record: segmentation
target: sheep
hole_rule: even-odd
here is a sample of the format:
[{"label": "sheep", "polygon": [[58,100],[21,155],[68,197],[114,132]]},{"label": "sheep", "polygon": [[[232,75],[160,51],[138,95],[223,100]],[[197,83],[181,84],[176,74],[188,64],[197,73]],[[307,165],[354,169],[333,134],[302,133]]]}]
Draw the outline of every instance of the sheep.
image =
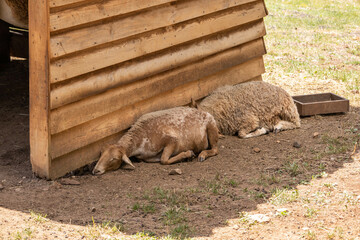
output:
[{"label": "sheep", "polygon": [[0,0],[0,19],[8,23],[18,27],[24,28],[28,29],[28,0]]},{"label": "sheep", "polygon": [[286,91],[281,88],[262,81],[254,81],[232,86],[225,86],[216,90],[209,96],[204,99],[197,107],[201,110],[208,112],[214,116],[221,134],[228,135],[237,135],[241,138],[247,138],[259,136],[267,133],[270,131],[277,133],[281,131],[300,127],[300,118],[295,104],[291,96]]},{"label": "sheep", "polygon": [[117,170],[120,166],[122,161],[135,168],[129,157],[135,157],[146,162],[159,162],[162,164],[170,164],[182,161],[182,159],[191,158],[200,153],[197,160],[202,161],[209,157],[217,155],[218,151],[217,143],[218,141],[218,131],[214,118],[208,113],[197,109],[186,107],[171,108],[173,109],[164,110],[146,114],[139,118],[133,125],[128,132],[124,134],[116,144],[107,146],[102,153],[98,162],[93,170],[93,174],[99,175],[111,170]]}]

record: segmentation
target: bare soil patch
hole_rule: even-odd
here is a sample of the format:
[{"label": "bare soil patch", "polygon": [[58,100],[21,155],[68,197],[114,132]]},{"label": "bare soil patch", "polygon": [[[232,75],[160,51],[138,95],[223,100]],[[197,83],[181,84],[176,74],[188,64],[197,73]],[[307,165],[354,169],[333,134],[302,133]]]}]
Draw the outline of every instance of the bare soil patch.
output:
[{"label": "bare soil patch", "polygon": [[[329,175],[342,170],[345,166],[359,163],[350,158],[355,142],[359,139],[360,129],[360,117],[355,108],[348,114],[317,116],[302,119],[302,128],[245,140],[228,136],[220,140],[220,154],[203,162],[190,161],[168,166],[135,162],[136,169],[132,171],[123,169],[100,176],[93,176],[86,172],[81,175],[69,176],[74,185],[65,185],[61,180],[49,181],[38,179],[32,175],[29,157],[28,128],[28,88],[26,63],[14,61],[5,66],[1,66],[0,81],[0,181],[2,188],[0,192],[0,238],[15,239],[17,235],[23,236],[27,234],[35,239],[47,239],[73,237],[90,239],[95,236],[76,229],[96,223],[114,226],[124,234],[135,234],[142,231],[159,237],[171,234],[178,237],[191,237],[226,238],[245,236],[252,238],[266,238],[270,235],[276,238],[277,225],[286,226],[287,221],[291,222],[289,229],[293,230],[304,225],[299,223],[315,218],[305,218],[302,212],[303,202],[299,201],[297,210],[299,215],[293,214],[286,220],[277,219],[265,226],[266,232],[260,234],[249,230],[259,226],[244,226],[231,220],[239,218],[241,212],[246,213],[261,211],[275,211],[277,206],[267,203],[278,189],[301,189],[316,179],[323,177],[323,172]],[[356,194],[360,194],[359,185],[350,179],[358,179],[360,172],[341,171],[344,184]],[[30,210],[52,220],[52,225],[26,225],[27,220],[37,218],[28,214]],[[359,214],[357,202],[353,213],[342,214],[341,226],[354,223],[352,216]],[[168,175],[175,168],[181,169],[182,175]],[[295,234],[301,236],[307,230],[302,230]],[[300,147],[294,147],[294,142],[300,143]],[[98,239],[107,239],[99,235]],[[33,232],[28,234],[26,228]],[[325,214],[321,220],[327,219]],[[350,224],[349,228],[356,227]],[[78,225],[71,226],[62,224]]]}]

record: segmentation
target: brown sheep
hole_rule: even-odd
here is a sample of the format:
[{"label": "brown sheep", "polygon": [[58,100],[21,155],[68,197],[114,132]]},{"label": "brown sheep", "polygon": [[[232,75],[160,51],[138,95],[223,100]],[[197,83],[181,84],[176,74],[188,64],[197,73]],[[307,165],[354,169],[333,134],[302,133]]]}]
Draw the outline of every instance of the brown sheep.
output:
[{"label": "brown sheep", "polygon": [[268,133],[270,131],[278,132],[284,130],[298,128],[300,127],[300,118],[296,107],[291,96],[286,91],[281,88],[262,81],[248,82],[233,86],[228,86],[222,87],[216,90],[209,96],[204,99],[197,107],[202,110],[208,112],[213,115],[221,134],[228,135],[233,135],[237,134],[240,138],[246,138],[258,136]]},{"label": "brown sheep", "polygon": [[203,161],[207,158],[216,155],[218,152],[217,141],[218,143],[218,131],[214,118],[208,113],[193,108],[185,107],[179,107],[170,109],[146,114],[139,118],[136,122],[130,129],[116,144],[108,146],[102,153],[100,158],[93,171],[93,174],[102,174],[108,171],[118,169],[123,161],[135,168],[128,157],[135,157],[146,162],[160,162],[163,164],[170,164],[178,162],[184,159],[193,157],[196,154],[200,153],[198,157],[199,161]]}]

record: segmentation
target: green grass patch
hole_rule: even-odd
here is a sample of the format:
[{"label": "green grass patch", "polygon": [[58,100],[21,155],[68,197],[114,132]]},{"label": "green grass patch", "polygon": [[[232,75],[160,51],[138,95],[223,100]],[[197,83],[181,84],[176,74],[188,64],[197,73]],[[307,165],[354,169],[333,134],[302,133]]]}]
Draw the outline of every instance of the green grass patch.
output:
[{"label": "green grass patch", "polygon": [[325,144],[327,144],[327,151],[325,151],[329,154],[340,154],[349,151],[349,144],[346,138],[342,137],[338,137],[334,138],[327,134],[326,134],[322,136],[322,142]]},{"label": "green grass patch", "polygon": [[25,228],[25,229],[20,232],[21,231],[17,231],[14,235],[13,233],[13,239],[16,240],[28,240],[32,238],[32,236],[33,230],[29,228]]},{"label": "green grass patch", "polygon": [[47,214],[43,214],[35,212],[32,210],[30,210],[30,215],[32,219],[36,222],[40,223],[44,222],[49,220],[45,217],[47,217]]}]

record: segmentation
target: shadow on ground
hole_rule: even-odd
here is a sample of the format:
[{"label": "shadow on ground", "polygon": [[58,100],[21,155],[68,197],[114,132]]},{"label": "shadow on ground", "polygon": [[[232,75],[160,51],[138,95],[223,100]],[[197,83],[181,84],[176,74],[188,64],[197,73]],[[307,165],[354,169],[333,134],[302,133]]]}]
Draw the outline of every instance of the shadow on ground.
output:
[{"label": "shadow on ground", "polygon": [[[255,210],[258,204],[265,202],[271,197],[273,191],[278,188],[295,188],[300,184],[305,184],[314,178],[320,177],[323,172],[331,173],[342,167],[344,163],[350,161],[349,156],[360,133],[359,109],[352,109],[353,113],[342,115],[316,116],[302,119],[302,127],[296,130],[272,134],[253,139],[243,140],[233,137],[226,137],[220,141],[220,154],[202,163],[194,161],[167,166],[137,162],[135,171],[120,170],[100,176],[93,176],[87,173],[71,178],[80,185],[63,185],[60,180],[52,181],[41,180],[33,176],[29,159],[28,124],[28,70],[25,62],[14,61],[9,64],[0,66],[0,184],[4,187],[0,192],[0,206],[10,209],[25,212],[33,211],[39,213],[46,214],[48,218],[59,222],[86,225],[92,223],[92,219],[100,223],[111,221],[127,233],[131,234],[144,231],[159,236],[171,234],[182,237],[187,236],[210,236],[214,228],[224,226],[227,220],[239,217],[239,212]],[[181,168],[182,175],[169,175],[170,169]],[[300,148],[294,148],[294,142],[300,143]],[[253,150],[258,147],[258,153]]]}]

